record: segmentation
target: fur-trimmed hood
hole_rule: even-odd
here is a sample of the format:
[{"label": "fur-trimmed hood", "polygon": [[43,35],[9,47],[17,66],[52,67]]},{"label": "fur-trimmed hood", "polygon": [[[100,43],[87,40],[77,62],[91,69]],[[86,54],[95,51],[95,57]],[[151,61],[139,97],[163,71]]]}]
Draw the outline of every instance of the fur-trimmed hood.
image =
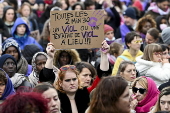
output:
[{"label": "fur-trimmed hood", "polygon": [[79,53],[74,49],[69,49],[65,50],[58,50],[55,52],[54,59],[54,65],[59,68],[60,68],[60,65],[58,61],[60,53],[64,51],[68,53],[69,53],[70,57],[71,55],[71,60],[70,65],[74,65],[76,62],[80,62],[81,60],[79,56]]}]

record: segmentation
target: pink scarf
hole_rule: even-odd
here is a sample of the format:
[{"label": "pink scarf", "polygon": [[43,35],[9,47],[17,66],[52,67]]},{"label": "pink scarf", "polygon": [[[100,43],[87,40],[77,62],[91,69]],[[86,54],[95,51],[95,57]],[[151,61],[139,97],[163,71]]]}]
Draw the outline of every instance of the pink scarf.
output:
[{"label": "pink scarf", "polygon": [[148,88],[146,96],[141,102],[139,102],[135,109],[136,111],[136,113],[145,113],[149,112],[151,107],[155,105],[159,97],[159,93],[160,93],[158,89],[157,88],[156,84],[155,83],[151,78],[143,76],[143,77],[147,79],[148,84]]},{"label": "pink scarf", "polygon": [[157,3],[153,2],[150,4],[150,8],[149,6],[148,10],[152,10],[152,11],[160,14],[161,15],[167,15],[169,13],[170,9],[169,8],[165,11],[161,10],[156,4]]}]

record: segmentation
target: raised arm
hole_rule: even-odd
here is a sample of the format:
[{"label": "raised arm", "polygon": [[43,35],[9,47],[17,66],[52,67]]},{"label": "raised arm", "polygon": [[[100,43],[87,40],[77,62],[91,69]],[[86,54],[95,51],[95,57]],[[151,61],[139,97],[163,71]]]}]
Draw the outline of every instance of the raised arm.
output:
[{"label": "raised arm", "polygon": [[54,57],[55,49],[53,45],[53,43],[48,43],[46,50],[48,55],[48,58],[45,65],[45,68],[52,69],[53,69],[53,61]]},{"label": "raised arm", "polygon": [[53,71],[53,61],[55,50],[55,48],[54,48],[52,43],[48,43],[46,50],[48,55],[48,56],[45,66],[41,71],[39,77],[40,82],[45,82],[49,81],[54,82],[54,81],[56,77],[55,78],[55,73]]},{"label": "raised arm", "polygon": [[102,43],[101,54],[100,68],[102,71],[108,71],[109,69],[109,61],[107,55],[108,51],[109,53],[110,47],[107,43],[105,39]]}]

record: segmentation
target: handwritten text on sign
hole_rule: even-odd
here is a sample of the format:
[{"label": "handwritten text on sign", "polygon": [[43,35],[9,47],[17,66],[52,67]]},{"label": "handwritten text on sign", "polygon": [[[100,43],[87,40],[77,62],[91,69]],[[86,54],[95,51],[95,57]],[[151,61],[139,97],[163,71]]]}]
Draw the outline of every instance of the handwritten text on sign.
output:
[{"label": "handwritten text on sign", "polygon": [[90,48],[97,48],[101,47],[101,42],[103,41],[104,37],[104,32],[103,28],[104,22],[104,12],[103,10],[99,10],[91,11],[83,10],[81,11],[53,11],[51,12],[50,21],[50,25],[51,27],[50,32],[50,36],[51,42],[53,42],[55,46],[55,48],[60,49],[71,49]]}]

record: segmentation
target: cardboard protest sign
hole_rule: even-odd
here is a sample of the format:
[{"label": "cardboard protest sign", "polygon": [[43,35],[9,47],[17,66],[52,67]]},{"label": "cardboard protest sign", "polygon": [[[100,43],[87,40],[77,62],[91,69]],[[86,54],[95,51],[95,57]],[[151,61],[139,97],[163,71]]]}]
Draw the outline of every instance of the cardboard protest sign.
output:
[{"label": "cardboard protest sign", "polygon": [[56,49],[74,49],[93,48],[99,48],[101,47],[101,43],[104,39],[104,10],[81,10],[79,11],[51,11],[50,18],[50,40],[54,45]]}]

